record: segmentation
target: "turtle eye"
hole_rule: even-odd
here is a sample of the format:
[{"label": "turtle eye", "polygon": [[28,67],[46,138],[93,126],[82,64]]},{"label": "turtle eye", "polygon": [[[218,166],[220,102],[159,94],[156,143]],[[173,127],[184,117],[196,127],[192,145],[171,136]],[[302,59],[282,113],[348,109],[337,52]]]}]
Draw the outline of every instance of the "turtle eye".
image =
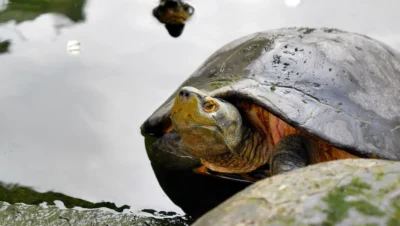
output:
[{"label": "turtle eye", "polygon": [[210,113],[214,112],[219,109],[218,108],[217,102],[216,104],[213,100],[209,100],[205,102],[203,106],[205,112]]}]

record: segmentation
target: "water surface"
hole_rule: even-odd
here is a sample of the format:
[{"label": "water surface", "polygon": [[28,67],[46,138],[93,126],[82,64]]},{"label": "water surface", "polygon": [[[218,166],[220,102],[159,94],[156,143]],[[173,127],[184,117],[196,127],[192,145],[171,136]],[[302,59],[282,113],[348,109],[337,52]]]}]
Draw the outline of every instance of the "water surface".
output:
[{"label": "water surface", "polygon": [[[135,210],[146,208],[182,212],[165,194],[159,185],[147,157],[139,127],[145,120],[207,57],[224,44],[246,34],[269,29],[292,26],[331,27],[365,34],[378,39],[400,50],[399,0],[378,1],[374,0],[332,0],[328,1],[312,0],[300,2],[296,7],[287,5],[297,1],[267,0],[195,0],[190,2],[196,9],[196,13],[179,38],[171,38],[164,28],[151,15],[151,9],[159,3],[155,0],[124,0],[118,1],[96,0],[64,0],[58,5],[52,6],[21,0],[7,4],[8,0],[0,0],[0,41],[9,40],[6,51],[0,52],[0,180],[9,183],[19,183],[43,191],[52,190],[94,202],[105,200],[121,205],[128,204]],[[81,45],[80,55],[69,55],[66,49],[69,40],[78,40]]]}]

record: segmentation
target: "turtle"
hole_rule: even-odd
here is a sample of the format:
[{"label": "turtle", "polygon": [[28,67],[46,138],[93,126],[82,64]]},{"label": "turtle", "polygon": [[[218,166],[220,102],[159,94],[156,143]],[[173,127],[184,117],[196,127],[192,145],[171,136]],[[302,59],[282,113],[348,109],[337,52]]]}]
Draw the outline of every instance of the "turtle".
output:
[{"label": "turtle", "polygon": [[188,3],[181,0],[160,0],[160,4],[151,11],[153,15],[160,23],[164,24],[169,34],[174,38],[179,37],[182,33],[186,23],[193,15],[195,10],[193,6]]},{"label": "turtle", "polygon": [[269,176],[289,172],[312,164],[343,159],[369,158],[391,160],[395,161],[400,159],[400,54],[388,45],[365,35],[339,29],[291,27],[275,29],[250,34],[232,41],[219,49],[206,60],[141,126],[142,135],[157,138],[151,147],[160,152],[192,157],[199,160],[201,166],[194,171],[199,173],[214,172],[226,175],[245,175],[261,169]]}]

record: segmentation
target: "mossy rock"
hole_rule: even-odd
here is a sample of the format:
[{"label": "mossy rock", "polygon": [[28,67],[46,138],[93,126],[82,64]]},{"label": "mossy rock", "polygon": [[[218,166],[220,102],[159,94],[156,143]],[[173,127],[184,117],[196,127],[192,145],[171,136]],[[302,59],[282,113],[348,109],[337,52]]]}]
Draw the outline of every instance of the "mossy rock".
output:
[{"label": "mossy rock", "polygon": [[196,226],[217,225],[221,226],[226,225],[344,225],[400,225],[400,162],[364,159],[350,159],[318,164],[303,168],[284,175],[280,175],[265,179],[250,186],[198,219],[193,225]]}]

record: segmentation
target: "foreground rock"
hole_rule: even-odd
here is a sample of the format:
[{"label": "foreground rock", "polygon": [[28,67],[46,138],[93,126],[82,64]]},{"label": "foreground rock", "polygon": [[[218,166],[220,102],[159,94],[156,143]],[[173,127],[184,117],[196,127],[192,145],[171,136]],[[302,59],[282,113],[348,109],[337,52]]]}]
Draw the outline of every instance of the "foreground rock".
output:
[{"label": "foreground rock", "polygon": [[272,177],[259,182],[245,189],[203,216],[195,222],[193,226],[224,225],[342,225],[363,225],[367,224],[374,225],[400,225],[400,162],[394,162],[379,160],[368,160],[364,159],[352,160],[351,159],[314,165],[283,175]]},{"label": "foreground rock", "polygon": [[151,225],[174,226],[188,225],[194,220],[189,216],[182,216],[170,211],[158,211],[151,209],[144,209],[140,211],[132,212],[130,206],[124,205],[118,207],[115,203],[103,201],[101,202],[94,202],[74,197],[58,192],[50,191],[44,192],[40,192],[31,187],[18,184],[8,183],[0,181],[0,225],[30,225],[34,226],[39,225],[53,226],[72,225],[94,225],[98,226],[107,225],[114,225],[118,226],[131,225]]},{"label": "foreground rock", "polygon": [[0,225],[37,226],[35,225],[58,226],[95,226],[123,226],[140,225],[144,226],[148,225],[161,226],[175,226],[188,225],[188,218],[184,216],[163,216],[160,214],[152,214],[149,217],[141,216],[131,213],[121,213],[105,208],[90,209],[74,208],[60,208],[53,205],[49,206],[37,205],[28,205],[20,203],[12,204],[0,201]]}]

